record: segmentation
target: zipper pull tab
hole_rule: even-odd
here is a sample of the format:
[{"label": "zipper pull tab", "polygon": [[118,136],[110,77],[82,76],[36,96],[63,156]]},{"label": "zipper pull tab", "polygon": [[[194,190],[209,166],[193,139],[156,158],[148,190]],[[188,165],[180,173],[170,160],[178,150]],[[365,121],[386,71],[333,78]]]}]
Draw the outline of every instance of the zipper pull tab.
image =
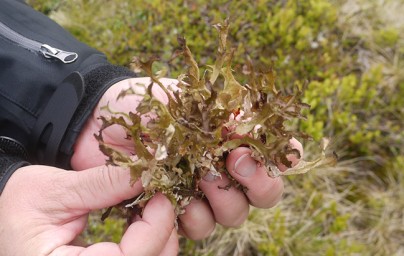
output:
[{"label": "zipper pull tab", "polygon": [[43,54],[45,58],[56,58],[60,60],[64,63],[66,64],[74,62],[78,57],[78,54],[74,52],[69,52],[58,49],[50,46],[46,44],[42,44],[40,50],[42,54]]}]

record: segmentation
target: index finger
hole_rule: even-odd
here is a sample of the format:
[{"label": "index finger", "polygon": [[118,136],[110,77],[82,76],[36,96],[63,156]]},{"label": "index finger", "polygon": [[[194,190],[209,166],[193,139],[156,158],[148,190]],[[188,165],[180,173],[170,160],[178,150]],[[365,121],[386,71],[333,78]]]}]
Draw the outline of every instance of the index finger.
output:
[{"label": "index finger", "polygon": [[[226,166],[229,173],[242,185],[247,188],[246,195],[253,206],[260,208],[269,208],[274,206],[281,199],[284,188],[283,180],[279,177],[275,178],[268,176],[266,167],[258,164],[251,156],[251,149],[245,147],[241,147],[231,151],[226,160]],[[292,148],[298,149],[302,154],[303,152],[301,144],[296,140],[292,138],[291,143]],[[300,161],[294,155],[288,156],[293,165],[296,165]],[[283,171],[287,167],[279,165],[278,167]]]}]

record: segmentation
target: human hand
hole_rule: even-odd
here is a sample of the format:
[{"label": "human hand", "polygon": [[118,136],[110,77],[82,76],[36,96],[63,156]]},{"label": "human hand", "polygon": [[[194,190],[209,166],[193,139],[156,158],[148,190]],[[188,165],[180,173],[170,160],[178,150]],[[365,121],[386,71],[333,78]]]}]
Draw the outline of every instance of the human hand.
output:
[{"label": "human hand", "polygon": [[[216,223],[229,227],[235,227],[241,225],[247,218],[250,204],[260,208],[269,208],[275,205],[281,198],[283,191],[283,183],[281,178],[270,178],[267,174],[265,167],[257,165],[250,155],[250,149],[241,147],[232,151],[227,157],[226,166],[230,173],[239,183],[248,188],[246,194],[232,187],[228,190],[218,189],[218,186],[224,187],[230,183],[229,179],[224,174],[220,179],[208,174],[200,183],[200,187],[206,196],[204,200],[194,200],[188,205],[184,214],[179,216],[179,233],[192,239],[197,240],[207,237],[214,230]],[[96,119],[101,115],[106,116],[111,115],[107,111],[103,112],[99,109],[108,104],[112,110],[119,112],[133,111],[141,100],[141,96],[129,95],[116,102],[116,98],[122,90],[139,83],[150,84],[149,78],[136,78],[119,82],[110,88],[104,95],[80,136],[76,144],[74,154],[71,163],[74,169],[79,170],[105,164],[106,158],[98,149],[98,142],[92,135],[99,132],[102,122]],[[103,131],[103,138],[105,142],[128,154],[135,152],[130,140],[126,140],[124,130],[118,126],[111,126]],[[155,96],[163,102],[167,102],[167,96],[156,85],[153,92]],[[302,145],[297,140],[291,139],[291,146],[299,150],[302,156]],[[162,84],[175,86],[176,80],[172,79],[164,79]],[[295,166],[298,162],[296,156],[292,155],[288,158]],[[278,166],[281,171],[287,168],[284,166]]]},{"label": "human hand", "polygon": [[118,204],[122,201],[138,195],[142,190],[140,184],[131,187],[129,183],[130,176],[129,171],[107,166],[92,168],[82,172],[69,171],[47,166],[32,165],[18,169],[11,177],[7,183],[0,197],[0,255],[48,256],[55,255],[108,255],[112,256],[145,255],[177,255],[178,245],[177,233],[174,227],[175,216],[170,201],[159,193],[146,205],[142,218],[138,218],[128,227],[119,244],[105,242],[92,245],[86,248],[70,244],[84,229],[86,225],[88,214],[91,210],[100,209]]},{"label": "human hand", "polygon": [[[230,183],[229,179],[225,174],[219,178],[209,174],[200,182],[199,186],[206,196],[206,200],[194,200],[188,205],[184,214],[179,216],[180,220],[180,228],[179,233],[193,239],[198,240],[209,236],[214,229],[216,222],[227,227],[236,227],[241,225],[248,217],[250,205],[260,208],[270,208],[276,205],[281,199],[284,189],[284,185],[281,177],[273,178],[269,177],[267,173],[266,167],[259,165],[251,156],[251,150],[246,147],[239,147],[228,154],[226,161],[226,167],[231,176],[247,189],[246,194],[236,188],[232,187],[228,190],[222,189],[218,189],[218,187],[224,187]],[[296,139],[292,139],[290,143],[292,148],[298,149],[302,156],[303,152],[302,145]],[[294,167],[299,161],[295,155],[290,155],[288,158]],[[287,167],[279,164],[278,167],[281,171],[285,171]]]}]

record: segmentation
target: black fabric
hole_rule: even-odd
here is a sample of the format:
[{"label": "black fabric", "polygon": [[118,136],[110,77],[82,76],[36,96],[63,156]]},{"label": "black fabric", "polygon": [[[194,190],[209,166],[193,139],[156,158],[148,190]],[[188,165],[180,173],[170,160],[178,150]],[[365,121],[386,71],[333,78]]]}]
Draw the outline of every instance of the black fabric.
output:
[{"label": "black fabric", "polygon": [[55,91],[37,120],[33,129],[32,138],[35,140],[31,143],[34,148],[32,150],[37,152],[37,160],[43,164],[53,165],[57,163],[57,157],[61,143],[63,139],[66,129],[69,125],[78,106],[84,94],[84,79],[81,74],[77,72],[73,72],[67,77]]},{"label": "black fabric", "polygon": [[8,180],[15,171],[19,168],[29,165],[29,163],[23,159],[19,157],[15,156],[12,156],[5,154],[0,153],[0,196]]},{"label": "black fabric", "polygon": [[27,157],[26,150],[22,144],[12,138],[6,137],[4,136],[0,136],[0,195],[3,190],[8,180],[15,171],[16,170],[21,167],[30,164],[26,161]]},{"label": "black fabric", "polygon": [[133,72],[126,68],[109,64],[97,65],[94,69],[87,71],[84,75],[84,79],[86,86],[86,91],[84,96],[79,105],[67,131],[67,134],[63,144],[61,146],[57,163],[64,168],[69,168],[70,164],[70,158],[73,153],[73,145],[86,121],[92,112],[91,110],[98,104],[98,102],[107,89],[112,85],[122,80],[135,77]]},{"label": "black fabric", "polygon": [[[28,150],[29,162],[36,164],[47,164],[70,169],[70,158],[73,153],[73,146],[82,127],[103,94],[110,86],[119,81],[136,75],[125,68],[111,65],[102,53],[78,41],[60,26],[41,13],[37,12],[21,1],[9,0],[0,0],[0,7],[0,33],[0,136],[6,136],[18,141]],[[58,49],[79,54],[74,62],[67,64],[57,59],[47,58],[34,46],[38,44],[46,44]],[[70,87],[77,91],[67,90],[66,98],[61,97],[61,93],[66,85],[63,81],[73,73],[78,73],[84,83]],[[27,47],[26,40],[17,43],[6,31],[10,31],[27,40],[35,47]],[[58,130],[50,129],[47,123],[58,124]],[[57,114],[52,114],[51,108],[58,109]],[[60,109],[55,107],[55,102],[60,102]],[[65,119],[61,122],[54,117]],[[7,169],[4,164],[0,168]],[[68,95],[77,95],[77,98]],[[70,100],[78,102],[73,104]]]},{"label": "black fabric", "polygon": [[27,152],[24,146],[19,142],[12,138],[3,136],[0,136],[0,154],[6,154],[18,157],[26,160],[28,157]]}]

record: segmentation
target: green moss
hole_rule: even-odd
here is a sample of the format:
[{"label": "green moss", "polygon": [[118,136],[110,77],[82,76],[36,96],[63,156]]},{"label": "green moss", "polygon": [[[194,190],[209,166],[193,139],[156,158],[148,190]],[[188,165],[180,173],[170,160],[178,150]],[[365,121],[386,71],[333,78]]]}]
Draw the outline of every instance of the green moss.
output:
[{"label": "green moss", "polygon": [[395,28],[389,27],[391,28],[388,28],[380,30],[374,32],[374,36],[376,43],[382,47],[394,47],[399,40],[399,30]]},{"label": "green moss", "polygon": [[31,6],[45,14],[49,14],[52,12],[57,10],[60,5],[61,7],[62,1],[60,0],[30,0],[28,1],[27,1]]},{"label": "green moss", "polygon": [[108,218],[103,222],[101,220],[101,212],[96,212],[91,214],[89,218],[88,226],[85,232],[85,238],[86,242],[90,244],[105,241],[109,241],[119,243],[120,241],[126,225],[126,220],[118,217],[113,214],[112,217]]}]

